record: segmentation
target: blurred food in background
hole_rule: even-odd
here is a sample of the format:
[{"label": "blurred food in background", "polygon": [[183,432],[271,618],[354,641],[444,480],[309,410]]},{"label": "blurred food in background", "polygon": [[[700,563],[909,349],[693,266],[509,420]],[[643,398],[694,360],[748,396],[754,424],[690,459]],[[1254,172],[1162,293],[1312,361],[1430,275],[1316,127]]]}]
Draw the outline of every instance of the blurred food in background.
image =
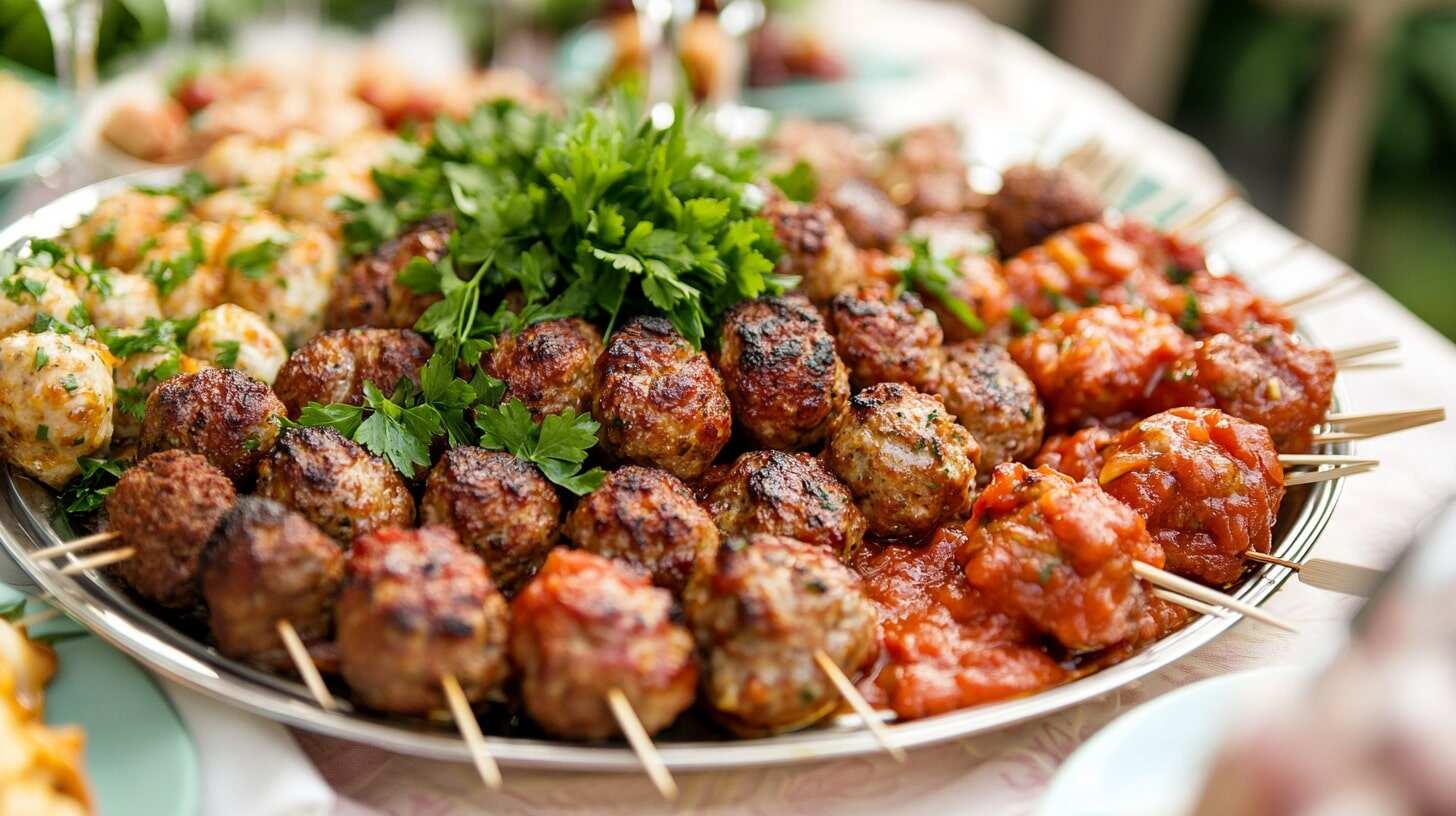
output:
[{"label": "blurred food in background", "polygon": [[15,160],[22,155],[39,125],[41,109],[39,96],[36,91],[13,74],[0,67],[0,110],[6,114],[0,122],[0,165]]},{"label": "blurred food in background", "polygon": [[44,690],[57,670],[56,654],[49,646],[31,639],[23,626],[14,625],[10,619],[22,616],[24,604],[0,609],[0,813],[18,816],[80,816],[93,813],[90,791],[83,764],[85,733],[75,726],[53,727],[43,724]]}]

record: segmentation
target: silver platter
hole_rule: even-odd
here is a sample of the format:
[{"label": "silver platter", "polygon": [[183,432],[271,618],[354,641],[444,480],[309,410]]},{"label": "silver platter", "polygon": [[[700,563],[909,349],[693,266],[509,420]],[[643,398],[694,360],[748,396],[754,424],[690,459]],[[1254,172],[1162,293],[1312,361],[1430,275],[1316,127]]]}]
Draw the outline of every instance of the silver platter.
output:
[{"label": "silver platter", "polygon": [[[8,554],[70,617],[160,675],[225,702],[287,724],[412,755],[463,762],[471,760],[465,743],[445,726],[418,720],[391,719],[356,710],[329,712],[319,708],[301,684],[234,662],[141,606],[98,570],[65,577],[57,572],[70,556],[43,564],[32,562],[27,553],[62,541],[52,524],[54,501],[51,492],[6,467],[0,475],[0,540]],[[921,746],[998,730],[1091,700],[1173,663],[1219,636],[1237,621],[1234,617],[1204,616],[1125,661],[1069,683],[1036,694],[889,726],[896,740],[905,747]],[[881,752],[873,736],[844,717],[828,726],[794,734],[753,740],[730,740],[705,729],[673,729],[658,737],[657,745],[669,768],[686,771],[806,762]],[[638,772],[636,755],[621,744],[584,744],[511,737],[486,737],[493,755],[504,764],[567,770]],[[173,184],[178,171],[162,170],[104,181],[64,196],[0,231],[0,248],[13,247],[28,236],[53,237],[77,221],[104,196],[134,184]],[[1275,553],[1300,561],[1315,543],[1332,514],[1342,488],[1338,480],[1288,490],[1275,533]],[[1251,575],[1233,595],[1248,602],[1261,605],[1292,573],[1284,567],[1269,566]]]}]

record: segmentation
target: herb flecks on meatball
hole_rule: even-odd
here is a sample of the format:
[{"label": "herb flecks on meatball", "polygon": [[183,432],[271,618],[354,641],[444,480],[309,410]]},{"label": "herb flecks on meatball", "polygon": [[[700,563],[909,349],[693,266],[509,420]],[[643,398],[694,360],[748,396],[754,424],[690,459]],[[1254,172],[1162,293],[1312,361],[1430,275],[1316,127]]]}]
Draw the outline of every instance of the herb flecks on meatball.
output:
[{"label": "herb flecks on meatball", "polygon": [[862,543],[867,525],[849,490],[817,459],[807,454],[775,451],[757,451],[744,454],[714,478],[704,492],[703,503],[725,536],[744,537],[757,533],[780,535],[823,547],[847,562]]},{"label": "herb flecks on meatball", "polygon": [[593,368],[603,349],[602,335],[594,326],[576,317],[537,323],[515,332],[504,332],[496,338],[495,346],[482,363],[485,370],[506,384],[503,402],[518,398],[538,421],[544,416],[569,411],[585,413],[590,409]]},{"label": "herb flecks on meatball", "polygon": [[415,517],[414,499],[394,468],[330,427],[301,427],[283,430],[272,448],[259,464],[256,494],[279,502],[297,511],[339,542],[346,545],[356,537],[384,527],[410,527]]},{"label": "herb flecks on meatball", "polygon": [[273,388],[287,408],[289,417],[294,418],[311,402],[362,405],[364,400],[364,384],[371,383],[385,394],[391,393],[402,378],[418,384],[420,369],[431,355],[432,347],[421,335],[406,329],[360,329],[327,331],[310,340],[292,354],[279,372]]},{"label": "herb flecks on meatball", "polygon": [[148,397],[140,438],[140,450],[143,455],[173,448],[200,453],[238,485],[251,485],[259,461],[273,445],[279,431],[278,419],[286,414],[284,406],[267,385],[236,370],[208,368],[192,374],[179,375],[163,383]]}]

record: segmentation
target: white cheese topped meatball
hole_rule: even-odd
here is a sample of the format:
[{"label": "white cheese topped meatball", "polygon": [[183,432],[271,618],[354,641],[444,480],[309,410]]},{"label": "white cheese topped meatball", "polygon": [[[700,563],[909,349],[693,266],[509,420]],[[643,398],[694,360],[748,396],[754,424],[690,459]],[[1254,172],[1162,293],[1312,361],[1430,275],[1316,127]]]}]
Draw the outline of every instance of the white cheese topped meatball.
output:
[{"label": "white cheese topped meatball", "polygon": [[68,323],[81,305],[80,299],[72,285],[51,268],[21,267],[0,281],[0,338],[35,326],[37,314]]},{"label": "white cheese topped meatball", "polygon": [[96,208],[62,238],[62,242],[80,253],[89,254],[99,265],[127,269],[137,263],[155,236],[186,211],[181,201],[173,196],[152,194],[133,189],[120,192],[103,199]]},{"label": "white cheese topped meatball", "polygon": [[240,224],[222,252],[222,265],[226,279],[225,298],[262,316],[279,336],[292,348],[301,345],[321,330],[333,280],[338,270],[339,247],[326,231],[316,225],[297,222],[289,224],[266,214]]},{"label": "white cheese topped meatball", "polygon": [[39,333],[19,332],[0,339],[0,447],[13,465],[56,489],[79,473],[78,457],[89,456],[107,448],[112,436],[114,389],[109,354],[101,347],[70,335],[48,331]]},{"label": "white cheese topped meatball", "polygon": [[287,358],[287,351],[283,341],[260,316],[236,304],[226,303],[203,312],[187,338],[186,353],[191,356],[221,368],[234,368],[271,385]]},{"label": "white cheese topped meatball", "polygon": [[90,319],[96,326],[114,329],[140,328],[148,318],[161,319],[160,304],[156,285],[143,275],[108,269],[96,269],[83,277],[73,278]]},{"label": "white cheese topped meatball", "polygon": [[217,265],[220,248],[226,237],[227,230],[222,225],[210,222],[175,223],[155,236],[155,243],[144,254],[134,270],[154,283],[158,290],[161,312],[166,318],[179,319],[190,318],[205,310],[221,303],[223,299],[224,277]]}]

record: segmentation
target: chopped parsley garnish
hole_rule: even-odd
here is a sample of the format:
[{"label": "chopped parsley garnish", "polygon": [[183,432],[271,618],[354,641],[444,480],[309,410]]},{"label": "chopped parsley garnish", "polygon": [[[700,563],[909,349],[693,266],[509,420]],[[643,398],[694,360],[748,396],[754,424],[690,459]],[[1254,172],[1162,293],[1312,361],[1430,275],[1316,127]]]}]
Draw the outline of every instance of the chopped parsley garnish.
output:
[{"label": "chopped parsley garnish", "polygon": [[148,351],[179,351],[188,334],[195,325],[195,320],[160,320],[156,318],[147,318],[142,327],[134,329],[101,329],[99,333],[100,339],[117,358],[124,358]]},{"label": "chopped parsley garnish", "polygon": [[65,517],[69,517],[89,514],[100,508],[126,467],[124,460],[81,457],[77,460],[81,471],[79,476],[66,485],[58,497],[58,507]]},{"label": "chopped parsley garnish", "polygon": [[1174,263],[1169,262],[1165,267],[1165,276],[1168,281],[1176,285],[1181,285],[1187,283],[1192,275],[1192,271]]},{"label": "chopped parsley garnish", "polygon": [[157,286],[159,295],[165,297],[193,276],[206,257],[200,233],[194,227],[188,233],[188,250],[167,259],[154,259],[149,262],[143,274]]},{"label": "chopped parsley garnish", "polygon": [[1201,315],[1197,298],[1194,293],[1188,292],[1185,297],[1184,305],[1178,321],[1179,327],[1189,334],[1197,334],[1201,329]]},{"label": "chopped parsley garnish", "polygon": [[0,288],[9,300],[19,303],[28,295],[32,299],[37,301],[47,290],[47,282],[40,279],[27,277],[23,272],[14,272],[0,281]]},{"label": "chopped parsley garnish", "polygon": [[74,374],[68,373],[62,378],[61,383],[62,387],[69,393],[72,393],[79,388],[79,383]]},{"label": "chopped parsley garnish", "polygon": [[217,188],[210,184],[202,174],[195,170],[188,170],[177,184],[169,186],[156,186],[138,185],[133,188],[138,192],[150,195],[163,195],[172,196],[180,200],[184,207],[190,208],[203,198],[215,192]]},{"label": "chopped parsley garnish", "polygon": [[1016,334],[1023,335],[1035,330],[1039,324],[1027,311],[1021,304],[1016,304],[1010,309],[1009,316],[1012,328]]},{"label": "chopped parsley garnish", "polygon": [[301,169],[295,172],[292,177],[292,183],[296,185],[307,185],[315,183],[322,180],[325,174],[322,168],[315,167]]},{"label": "chopped parsley garnish", "polygon": [[241,272],[247,278],[257,280],[266,277],[272,270],[275,264],[287,251],[288,247],[292,241],[292,237],[286,237],[282,240],[266,239],[258,243],[230,254],[225,261],[227,267]]},{"label": "chopped parsley garnish", "polygon": [[44,424],[40,424],[36,426],[35,437],[36,441],[48,441],[49,430],[48,426]]},{"label": "chopped parsley garnish", "polygon": [[814,200],[818,192],[818,183],[817,176],[812,166],[803,160],[799,160],[788,171],[770,176],[770,181],[782,191],[785,196],[794,201],[801,202],[809,202]]},{"label": "chopped parsley garnish", "polygon": [[224,368],[235,368],[240,351],[240,341],[234,340],[219,340],[212,343],[216,352],[215,361],[218,366]]},{"label": "chopped parsley garnish", "polygon": [[578,495],[588,493],[600,486],[605,474],[599,467],[582,472],[581,468],[591,447],[597,443],[596,435],[599,425],[590,416],[569,410],[546,416],[538,424],[518,398],[499,406],[477,408],[476,421],[482,432],[479,446],[493,450],[505,449],[520,459],[535,464],[550,481]]},{"label": "chopped parsley garnish", "polygon": [[37,347],[34,353],[33,370],[38,371],[48,364],[49,360],[49,356],[44,348]]},{"label": "chopped parsley garnish", "polygon": [[950,288],[960,277],[953,259],[937,256],[932,251],[928,239],[921,237],[909,238],[913,256],[901,262],[898,268],[903,286],[912,286],[935,298],[961,323],[973,333],[979,335],[985,332],[985,325],[969,304],[952,294]]}]

